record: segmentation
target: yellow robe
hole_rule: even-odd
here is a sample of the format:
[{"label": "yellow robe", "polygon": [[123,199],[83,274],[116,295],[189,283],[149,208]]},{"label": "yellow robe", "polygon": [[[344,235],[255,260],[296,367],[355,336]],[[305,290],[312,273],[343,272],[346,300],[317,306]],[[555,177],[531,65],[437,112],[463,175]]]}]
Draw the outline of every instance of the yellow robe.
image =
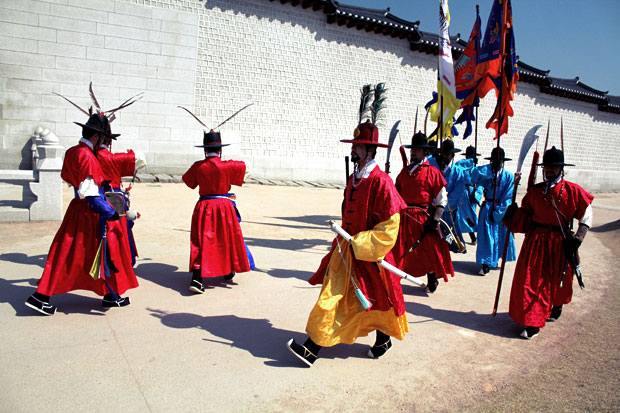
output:
[{"label": "yellow robe", "polygon": [[[354,287],[349,274],[356,279],[355,268],[352,264],[354,259],[372,262],[379,261],[391,250],[397,240],[400,218],[398,212],[387,220],[376,225],[372,230],[361,232],[352,237],[351,244],[340,238],[331,257],[323,282],[320,296],[310,314],[306,328],[308,335],[316,344],[326,347],[341,343],[353,344],[358,337],[367,336],[371,331],[379,330],[392,337],[402,340],[409,330],[406,314],[397,317],[393,309],[382,311],[370,309],[364,310],[355,294]],[[387,287],[387,270],[379,266],[383,284]],[[351,252],[351,245],[355,258]]]}]

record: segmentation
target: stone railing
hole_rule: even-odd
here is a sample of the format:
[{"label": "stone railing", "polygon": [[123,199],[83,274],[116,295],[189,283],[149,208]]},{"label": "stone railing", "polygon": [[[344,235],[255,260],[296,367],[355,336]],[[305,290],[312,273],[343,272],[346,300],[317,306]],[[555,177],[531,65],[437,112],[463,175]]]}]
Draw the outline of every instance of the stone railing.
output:
[{"label": "stone railing", "polygon": [[0,185],[2,185],[0,192],[0,221],[33,221],[62,220],[62,181],[60,177],[64,148],[59,144],[59,140],[55,134],[49,130],[39,127],[35,131],[31,139],[32,160],[33,170],[0,170]]}]

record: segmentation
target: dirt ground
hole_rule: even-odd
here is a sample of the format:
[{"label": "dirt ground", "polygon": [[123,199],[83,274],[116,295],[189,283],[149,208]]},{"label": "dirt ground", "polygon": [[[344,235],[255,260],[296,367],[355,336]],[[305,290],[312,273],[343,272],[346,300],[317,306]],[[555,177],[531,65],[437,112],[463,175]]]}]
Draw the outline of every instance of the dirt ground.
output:
[{"label": "dirt ground", "polygon": [[[257,263],[256,271],[237,275],[232,282],[212,279],[204,296],[187,292],[190,216],[198,194],[181,184],[139,184],[132,190],[133,205],[143,215],[134,228],[140,256],[135,267],[141,286],[129,292],[131,306],[102,312],[99,298],[88,292],[75,292],[52,297],[59,310],[53,317],[40,316],[22,304],[34,290],[59,222],[0,224],[0,321],[4,327],[0,336],[0,411],[107,411],[114,408],[124,411],[249,411],[254,412],[319,411],[620,411],[619,291],[614,272],[620,265],[620,194],[596,194],[594,225],[581,249],[586,290],[577,290],[558,322],[550,323],[530,342],[517,337],[521,329],[508,318],[507,307],[514,263],[507,263],[498,315],[490,316],[499,270],[484,277],[476,275],[475,248],[469,244],[467,254],[452,255],[457,275],[430,296],[414,285],[403,285],[411,332],[380,360],[367,359],[366,354],[375,337],[360,338],[356,344],[325,348],[312,368],[301,367],[284,346],[289,338],[303,339],[306,320],[320,290],[306,283],[334,238],[325,222],[340,217],[341,190],[253,185],[236,188],[244,235]],[[65,205],[73,194],[65,190]]]}]

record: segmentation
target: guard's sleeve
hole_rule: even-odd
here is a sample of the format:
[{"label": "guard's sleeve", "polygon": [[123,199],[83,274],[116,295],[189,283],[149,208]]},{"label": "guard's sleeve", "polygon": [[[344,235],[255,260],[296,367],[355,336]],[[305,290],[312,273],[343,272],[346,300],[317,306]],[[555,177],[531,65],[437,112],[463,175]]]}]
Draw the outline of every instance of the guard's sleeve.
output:
[{"label": "guard's sleeve", "polygon": [[351,238],[351,243],[356,259],[364,261],[375,262],[383,259],[388,252],[393,248],[397,240],[400,222],[400,214],[396,213],[387,220],[379,223],[370,230],[360,232]]},{"label": "guard's sleeve", "polygon": [[97,196],[88,196],[85,198],[88,202],[91,208],[96,212],[100,214],[103,218],[108,219],[112,217],[116,212],[113,207],[109,204],[103,196],[98,194]]},{"label": "guard's sleeve", "polygon": [[533,213],[533,209],[531,205],[531,192],[528,190],[522,201],[521,207],[517,209],[513,216],[512,216],[510,220],[503,220],[504,224],[510,232],[517,233],[526,233],[530,229],[532,220]]},{"label": "guard's sleeve", "polygon": [[244,180],[246,168],[245,162],[241,161],[235,161],[229,160],[231,161],[226,161],[227,167],[230,172],[230,185],[242,186]]},{"label": "guard's sleeve", "polygon": [[78,192],[79,199],[85,199],[86,197],[99,196],[99,187],[92,177],[93,176],[89,176],[79,184]]},{"label": "guard's sleeve", "polygon": [[126,151],[128,152],[122,153],[116,153],[112,154],[113,161],[116,168],[119,173],[121,177],[131,176],[133,175],[135,170],[136,170],[137,160],[136,154],[131,150]]},{"label": "guard's sleeve", "polygon": [[182,179],[186,185],[192,189],[195,189],[198,185],[196,173],[196,168],[198,163],[194,163],[190,168],[182,177]]},{"label": "guard's sleeve", "polygon": [[590,229],[593,221],[593,213],[592,206],[588,205],[585,210],[584,214],[582,217],[579,221],[579,223],[588,226]]},{"label": "guard's sleeve", "polygon": [[441,189],[433,201],[436,206],[446,207],[448,203],[448,195],[445,187],[442,187]]}]

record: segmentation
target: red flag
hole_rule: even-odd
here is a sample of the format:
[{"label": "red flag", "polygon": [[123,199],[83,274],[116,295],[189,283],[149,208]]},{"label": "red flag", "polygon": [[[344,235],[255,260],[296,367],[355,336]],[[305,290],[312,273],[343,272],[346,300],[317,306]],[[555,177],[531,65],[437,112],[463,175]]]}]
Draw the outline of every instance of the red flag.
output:
[{"label": "red flag", "polygon": [[461,108],[471,105],[474,101],[477,82],[475,77],[478,60],[478,56],[480,52],[480,20],[478,6],[476,6],[476,19],[466,48],[458,59],[454,65],[456,88],[456,94],[457,98],[462,100],[461,104]]},{"label": "red flag", "polygon": [[510,0],[494,0],[498,4],[505,2],[502,14],[504,18],[502,20],[500,48],[500,57],[499,61],[503,63],[503,67],[500,66],[500,76],[495,79],[489,76],[493,81],[494,86],[499,90],[497,104],[494,113],[485,126],[496,131],[496,139],[508,132],[508,117],[512,117],[514,113],[510,103],[514,98],[514,93],[517,87],[517,83],[519,78],[517,66],[517,59],[515,51],[515,45],[512,16],[511,4]]},{"label": "red flag", "polygon": [[472,124],[475,120],[474,112],[473,108],[479,106],[478,89],[478,85],[479,81],[476,77],[476,72],[480,51],[480,41],[481,35],[480,28],[481,24],[479,14],[479,7],[476,5],[476,19],[466,48],[454,65],[457,98],[462,99],[461,106],[463,110],[461,114],[455,122],[456,125],[466,121],[466,128],[462,139],[466,139],[472,132]]}]

